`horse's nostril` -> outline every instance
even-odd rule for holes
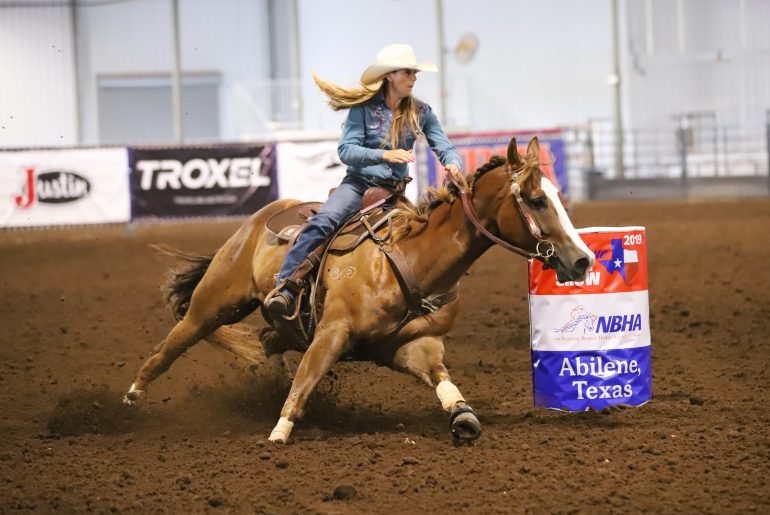
[[[576,270],[582,273],[588,269],[590,265],[590,261],[587,257],[582,257],[577,260],[574,265]]]

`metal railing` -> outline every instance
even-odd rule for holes
[[[626,178],[689,177],[706,177],[768,175],[768,133],[770,129],[770,109],[766,126],[758,125],[749,126],[717,123],[713,115],[702,113],[677,116],[669,127],[625,129],[623,133],[624,170]],[[602,173],[607,178],[614,178],[614,135],[610,121],[592,120],[586,126],[576,128],[575,144],[582,147],[584,151],[572,153],[578,158],[582,155],[582,162],[577,165],[585,169],[592,169]]]
[[[605,181],[633,181],[662,179],[677,179],[681,184],[683,194],[687,194],[689,184],[694,181],[701,183],[720,179],[738,181],[767,179],[769,188],[764,191],[770,193],[770,109],[768,109],[764,126],[760,123],[743,125],[719,123],[716,115],[710,112],[686,113],[673,117],[670,125],[663,127],[626,129],[623,133],[624,173],[622,178],[616,177],[614,169],[614,133],[610,120],[591,120],[584,126],[574,128],[569,143],[570,166],[573,182],[580,182],[586,173]]]

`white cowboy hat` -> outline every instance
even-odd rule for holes
[[[381,80],[384,75],[393,71],[401,69],[405,69],[436,72],[438,69],[434,63],[427,61],[418,63],[412,46],[407,44],[392,44],[385,47],[378,52],[375,63],[369,66],[361,75],[361,83],[364,85],[370,85]]]

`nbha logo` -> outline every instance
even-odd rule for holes
[[[630,314],[626,315],[600,316],[598,322],[596,332],[599,333],[610,333],[634,331],[641,331],[642,329],[641,314]]]
[[[586,310],[583,305],[577,305],[570,311],[570,320],[559,327],[553,329],[555,333],[573,333],[577,327],[582,327],[584,334],[613,333],[638,331],[642,331],[642,318],[641,313],[634,313],[623,315],[597,315]]]
[[[15,197],[15,204],[21,208],[29,208],[36,200],[41,203],[58,204],[76,201],[86,196],[91,190],[91,184],[87,179],[71,171],[47,171],[35,174],[35,168],[26,168],[26,180],[22,188],[21,194]]]

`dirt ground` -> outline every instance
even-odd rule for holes
[[[473,446],[454,446],[435,392],[410,377],[366,363],[342,363],[324,380],[286,447],[267,442],[286,394],[262,368],[251,369],[205,343],[193,348],[155,382],[138,410],[122,406],[121,397],[150,350],[173,325],[158,288],[170,263],[147,247],[150,242],[165,242],[186,250],[213,251],[236,229],[238,222],[169,224],[0,232],[0,512],[237,513],[770,513],[770,413],[770,271],[770,201],[578,204],[573,215],[576,226],[645,225],[648,233],[654,400],[643,407],[603,413],[565,414],[532,408],[525,260],[495,247],[476,263],[462,285],[462,315],[447,341],[447,362],[456,384],[479,414],[485,433]]]

